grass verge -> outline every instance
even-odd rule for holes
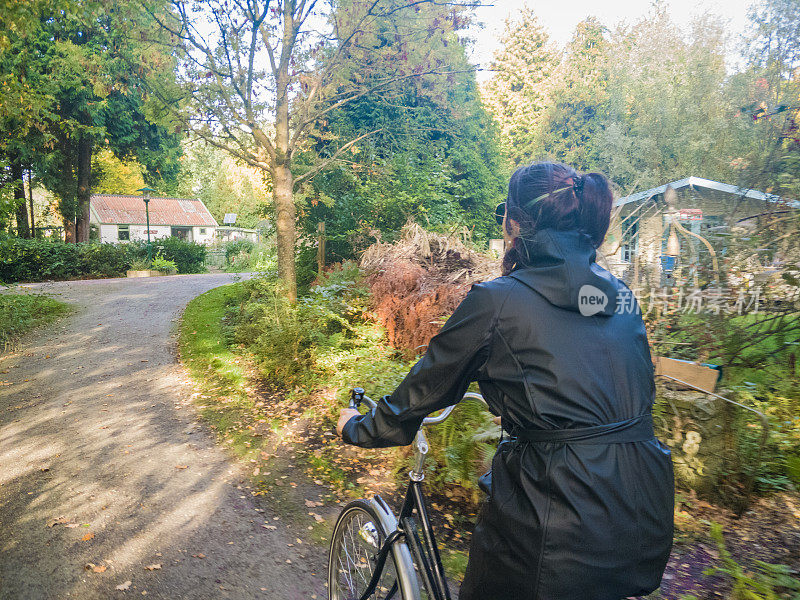
[[[248,427],[250,418],[257,407],[255,403],[248,395],[246,385],[247,379],[241,357],[232,350],[226,342],[224,318],[227,307],[236,300],[241,292],[240,283],[215,288],[193,299],[186,307],[179,330],[179,349],[182,362],[188,370],[197,388],[197,404],[202,416],[219,435],[236,455],[246,458],[259,452],[260,446]]]
[[[305,530],[312,540],[327,543],[329,525],[325,520],[311,517],[335,499],[321,482],[309,482],[303,476],[305,454],[301,444],[293,442],[292,424],[282,419],[267,416],[268,406],[264,399],[264,390],[251,389],[249,373],[250,364],[246,356],[228,343],[228,335],[225,318],[228,310],[241,302],[243,288],[241,282],[216,288],[197,297],[187,305],[178,332],[180,358],[195,385],[195,403],[203,419],[216,434],[219,442],[243,463],[251,468],[252,495],[269,498],[271,508],[279,513],[284,522],[292,522]]]
[[[7,350],[14,345],[21,335],[33,328],[50,322],[60,316],[70,313],[73,309],[68,305],[45,295],[35,294],[1,294],[0,299],[0,348]]]

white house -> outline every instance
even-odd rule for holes
[[[173,236],[186,240],[210,245],[214,240],[217,222],[200,199],[187,199],[152,197],[149,202],[149,231],[151,239]],[[90,196],[90,223],[99,227],[101,242],[117,243],[135,240],[146,241],[148,232],[145,205],[142,196],[99,194]]]

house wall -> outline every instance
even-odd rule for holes
[[[215,234],[215,227],[211,226],[207,226],[203,227],[195,226],[192,232],[192,238],[195,242],[207,245],[213,243]],[[205,233],[201,233],[201,229],[205,231]]]
[[[100,238],[101,242],[106,243],[118,243],[117,226],[115,225],[101,224],[99,226],[100,234]]]
[[[171,227],[162,225],[157,226],[155,225],[150,225],[150,236],[151,240],[167,237],[171,237]],[[131,234],[130,236],[132,241],[147,241],[147,229],[146,225],[131,225],[130,228]]]
[[[213,243],[215,227],[192,227],[192,240],[199,243],[206,244]],[[99,224],[101,241],[105,243],[117,243],[121,241],[118,238],[118,226],[115,224]],[[144,225],[130,225],[130,241],[147,241],[147,227]],[[157,225],[150,225],[150,236],[152,240],[171,236],[171,226]],[[205,229],[205,234],[200,234],[200,229]]]
[[[118,238],[118,225],[102,224],[100,230],[101,242],[116,243],[121,242]],[[129,225],[130,235],[130,241],[147,241],[147,227],[144,225]],[[150,225],[150,234],[151,240],[159,238],[168,237],[172,234],[170,226],[160,226]]]
[[[684,220],[679,221],[684,228],[692,230],[693,222],[697,233],[706,237],[708,226],[725,225],[732,227],[746,227],[756,219],[737,225],[739,219],[773,210],[785,210],[785,208],[772,203],[711,190],[703,190],[682,189],[677,191],[678,196],[677,209],[702,209],[703,220],[699,222]],[[638,266],[638,285],[646,285],[659,286],[661,279],[660,257],[662,250],[662,242],[668,234],[664,222],[664,211],[663,196],[659,195],[659,211],[642,209],[642,212],[650,214],[639,221]],[[616,249],[609,259],[613,267],[608,270],[630,283],[633,279],[634,265],[623,262],[620,250]],[[679,233],[681,244],[681,261],[685,264],[691,262],[692,256],[691,242],[703,257],[708,255],[708,251],[699,240],[689,241]],[[620,218],[624,218],[639,207],[642,203],[631,203],[622,208]],[[725,253],[725,247],[719,240],[709,239],[716,249],[718,258]],[[620,227],[611,226],[609,233],[615,235],[621,235]],[[615,244],[610,244],[608,237],[601,249],[614,249]]]

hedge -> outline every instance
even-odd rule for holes
[[[147,248],[144,242],[133,242],[126,244],[113,244],[93,242],[79,244],[9,237],[0,240],[0,281],[7,283],[26,281],[61,280],[85,277],[110,277],[123,275],[133,260],[147,257]],[[206,248],[202,245],[173,238],[164,238],[153,242],[153,254],[175,262],[179,273],[203,273]]]

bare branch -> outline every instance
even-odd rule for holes
[[[298,176],[294,180],[294,185],[297,187],[304,182],[311,179],[311,178],[336,160],[338,156],[358,142],[363,139],[376,134],[384,129],[380,128],[361,135],[348,142],[335,151],[333,155],[323,161],[308,171]]]

